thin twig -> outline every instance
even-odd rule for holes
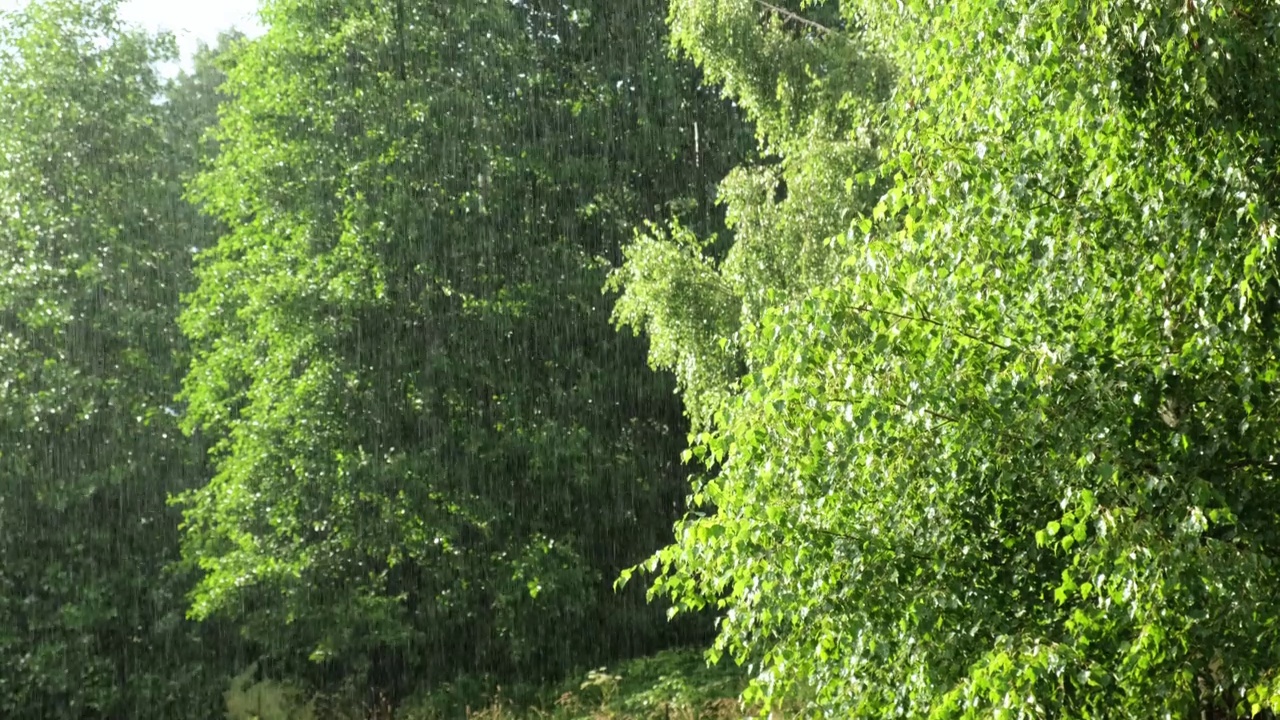
[[[841,35],[838,31],[804,17],[784,8],[779,7],[763,0],[756,0],[757,4],[769,11],[787,20],[807,26],[827,35]]]
[[[909,549],[897,547],[884,541],[874,542],[874,538],[850,535],[827,529],[803,522],[799,522],[794,525],[801,529],[820,534],[837,539],[864,545],[872,545],[875,552],[888,552],[896,555],[909,557],[922,562],[931,562],[935,559]],[[878,543],[879,547],[875,547]]]
[[[913,408],[909,405],[899,400],[891,400],[895,406],[905,411],[920,411],[939,421],[944,424],[959,424],[959,419],[955,416],[925,408]],[[849,399],[843,402],[850,403]]]
[[[1010,346],[1002,345],[994,341],[969,332],[961,328],[953,327],[927,316],[914,316],[868,306],[855,306],[854,310],[865,313],[877,313],[904,320],[927,323],[943,329],[951,331],[969,339],[1006,352],[1015,352],[1021,350],[1015,344]]]

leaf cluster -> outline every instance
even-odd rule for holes
[[[659,593],[687,608],[721,608],[717,647],[758,669],[753,696],[769,702],[804,696],[816,710],[839,717],[1143,717],[1211,712],[1246,717],[1272,708],[1277,656],[1276,519],[1276,265],[1277,6],[1269,2],[1091,2],[840,3],[841,28],[800,38],[779,19],[761,23],[747,2],[689,0],[672,10],[677,41],[736,97],[743,97],[789,172],[842,180],[846,191],[808,194],[809,214],[836,218],[825,232],[804,227],[826,272],[809,277],[791,260],[788,282],[771,279],[763,262],[751,266],[763,304],[742,290],[742,322],[719,340],[738,349],[743,369],[724,399],[697,411],[714,422],[692,441],[709,474],[694,487],[702,506],[677,526],[677,541],[651,559]],[[808,112],[826,119],[845,109],[855,118],[815,153],[811,125],[758,108],[789,107],[786,89],[752,79],[790,67],[763,50],[772,41],[799,60],[821,45],[875,58],[858,82]],[[630,307],[662,307],[666,277],[627,285]],[[726,194],[729,218],[777,212],[769,197]],[[652,311],[629,316],[663,339],[679,324]],[[782,243],[805,214],[766,215]],[[725,306],[723,294],[707,292],[687,315]],[[715,353],[693,353],[684,363],[721,362]],[[732,279],[727,267],[704,286]]]

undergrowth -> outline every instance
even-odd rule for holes
[[[305,698],[294,689],[266,680],[249,685],[250,671],[239,677],[225,696],[228,720],[482,720],[736,720],[747,717],[737,699],[746,681],[740,669],[728,663],[709,668],[699,650],[672,650],[581,673],[557,684],[546,686],[497,686],[476,678],[466,678],[417,694],[395,710],[387,706],[340,710],[315,698]]]

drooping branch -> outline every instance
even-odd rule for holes
[[[951,326],[928,315],[916,316],[901,313],[865,305],[861,305],[851,308],[855,311],[863,313],[876,313],[903,320],[924,323],[955,333],[966,338],[1006,352],[1021,352],[1020,348],[1009,338],[1002,338],[1009,341],[1010,345],[1005,345],[962,328]]]
[[[841,34],[836,30],[816,22],[784,8],[777,6],[763,0],[756,0],[757,4],[766,10],[784,19],[784,20],[794,22],[812,28],[825,35],[840,36]]]

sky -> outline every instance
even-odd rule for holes
[[[247,33],[254,34],[260,29],[255,15],[259,0],[127,0],[122,6],[120,12],[122,19],[140,24],[153,30],[166,29],[174,32],[184,59],[189,58],[200,40],[213,44],[219,32],[234,26]]]
[[[125,0],[120,11],[121,18],[153,30],[166,29],[174,33],[185,63],[189,61],[200,40],[213,45],[219,32],[234,26],[252,36],[262,31],[256,19],[257,0]],[[26,0],[0,0],[0,10],[16,8],[26,4]]]

